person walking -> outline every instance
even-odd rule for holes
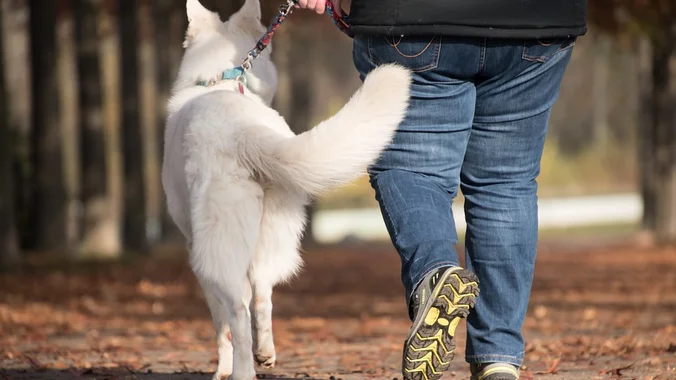
[[[455,328],[462,317],[467,317],[466,357],[473,380],[516,380],[524,358],[524,338],[521,332],[529,301],[534,271],[538,233],[537,179],[550,114],[577,37],[586,34],[587,0],[378,0],[352,0],[349,14],[350,30],[354,34],[353,61],[362,78],[380,64],[397,63],[413,71],[410,105],[391,145],[368,171],[389,234],[403,265],[401,273],[412,326],[403,348],[402,373],[405,380],[439,380],[453,358]],[[466,268],[461,267],[454,246],[458,241],[451,204],[461,189],[467,226],[465,241]],[[325,12],[325,0],[299,0],[299,7]],[[330,0],[337,11],[341,0]]]

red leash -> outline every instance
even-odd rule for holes
[[[260,38],[253,49],[248,52],[246,57],[240,66],[234,68],[223,72],[220,80],[224,80],[233,79],[238,81],[238,89],[241,94],[244,94],[244,88],[246,84],[246,71],[250,69],[253,61],[269,45],[272,38],[277,29],[293,11],[297,6],[297,0],[286,0],[286,3],[281,4],[277,15],[274,21],[268,28],[264,36]],[[349,37],[353,37],[350,31],[348,19],[348,15],[341,11],[342,16],[337,14],[330,0],[326,0],[326,9],[334,24],[344,33]],[[200,80],[195,83],[201,86],[210,86],[218,80]]]
[[[349,16],[341,9],[342,16],[338,15],[335,11],[332,2],[328,0],[326,2],[326,8],[328,13],[331,17],[335,25],[345,34],[351,38],[355,36],[350,32],[349,20]]]
[[[249,69],[253,60],[268,46],[274,34],[279,26],[281,25],[297,6],[297,0],[287,0],[286,3],[281,4],[278,13],[273,22],[268,28],[264,36],[260,38],[255,47],[248,54],[241,66],[244,71]],[[348,15],[343,12],[341,17],[335,11],[333,5],[330,0],[326,0],[326,4],[327,12],[330,16],[334,24],[344,33],[349,37],[353,37],[349,27]]]

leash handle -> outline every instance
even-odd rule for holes
[[[243,77],[245,72],[251,68],[253,60],[258,57],[263,50],[268,46],[274,34],[277,29],[293,11],[297,6],[297,0],[286,0],[286,2],[281,4],[278,12],[273,23],[268,28],[264,36],[258,41],[253,49],[249,51],[246,57],[239,68],[241,68],[242,74],[239,78]],[[348,15],[340,9],[342,16],[337,14],[330,0],[326,0],[326,6],[327,12],[330,16],[334,24],[344,33],[352,39],[353,35],[350,31]]]
[[[330,0],[326,0],[326,6],[327,12],[332,19],[333,22],[336,27],[349,37],[352,38],[354,37],[354,34],[350,31],[349,20],[349,15],[341,9],[340,16],[335,10],[333,4]]]

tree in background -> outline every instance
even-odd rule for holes
[[[18,239],[14,212],[13,169],[14,154],[13,153],[13,135],[9,119],[9,110],[5,83],[4,50],[3,19],[4,15],[2,3],[0,5],[0,264],[4,265],[18,261],[19,257]]]
[[[172,53],[182,49],[182,38],[185,32],[185,26],[172,25],[172,21],[176,18],[176,14],[185,18],[185,7],[183,3],[172,0],[155,0],[153,5],[155,59],[156,63],[157,97],[157,139],[159,146],[160,164],[162,160],[164,143],[164,133],[167,114],[167,104],[171,87],[176,75],[176,68],[172,61]],[[174,241],[180,238],[180,233],[168,214],[163,190],[160,182],[161,196],[159,221],[162,240]]]
[[[58,1],[29,0],[30,16],[30,38],[32,69],[32,104],[31,157],[32,166],[31,185],[32,200],[30,217],[32,230],[31,244],[38,249],[63,249],[66,245],[66,196],[62,164],[61,133],[59,122],[59,106],[57,93],[56,56],[56,25],[58,9]]]
[[[315,57],[317,46],[312,46],[316,36],[317,21],[324,21],[309,12],[298,11],[293,15],[295,19],[286,22],[283,30],[278,31],[272,46],[272,55],[278,71],[278,90],[274,98],[273,107],[283,115],[286,121],[295,134],[303,133],[312,127],[311,110],[314,106],[315,79],[314,68],[317,64]],[[306,207],[307,219],[307,225],[303,235],[302,246],[308,246],[315,244],[313,227],[314,217],[315,201]]]
[[[75,0],[75,15],[77,58],[77,64],[79,76],[79,91],[81,170],[81,199],[83,206],[82,230],[80,252],[85,255],[97,254],[106,255],[117,255],[119,251],[117,232],[107,188],[105,147],[104,142],[104,118],[102,92],[102,85],[98,26],[102,0]]]
[[[634,37],[638,36],[649,41],[651,49],[647,72],[642,77],[645,86],[640,103],[642,120],[638,123],[639,157],[641,172],[641,190],[644,207],[643,229],[653,233],[657,242],[664,244],[676,244],[676,115],[676,94],[675,87],[671,82],[676,79],[676,74],[670,71],[670,62],[676,58],[676,3],[672,0],[591,0],[590,5],[590,19],[606,31],[616,35]]]
[[[122,144],[124,153],[122,158],[123,162],[123,240],[125,248],[136,250],[143,250],[147,248],[146,218],[145,198],[143,145],[139,117],[139,87],[138,36],[138,0],[118,0],[118,9],[120,40],[121,68],[121,114]]]

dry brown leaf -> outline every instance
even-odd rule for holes
[[[626,370],[632,367],[635,363],[636,362],[634,362],[630,364],[625,366],[620,367],[607,370],[603,370],[599,373],[604,375],[611,374],[609,375],[619,376],[617,377],[622,376],[622,371]]]

